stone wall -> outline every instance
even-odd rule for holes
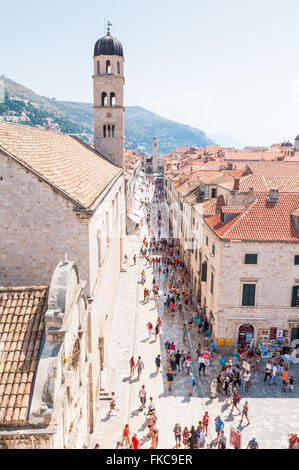
[[[294,265],[294,257],[298,252],[298,244],[283,242],[264,242],[226,241],[220,240],[208,226],[204,223],[204,236],[202,248],[203,254],[203,259],[208,261],[207,283],[202,282],[202,298],[206,299],[207,310],[213,312],[215,319],[213,330],[214,338],[230,338],[233,345],[237,344],[239,328],[242,324],[250,324],[254,326],[255,342],[258,342],[258,330],[273,327],[280,329],[288,329],[291,335],[290,319],[299,321],[299,309],[291,308],[292,287],[299,282],[299,271],[298,266]],[[256,299],[255,306],[249,307],[242,306],[242,283],[256,283]],[[245,253],[258,254],[258,261],[257,265],[244,264]],[[209,237],[209,243],[215,243],[215,257],[211,258],[210,249],[205,243],[205,236]],[[210,271],[214,269],[214,295],[210,293]]]
[[[73,211],[73,204],[63,197],[48,185],[24,169],[17,163],[10,159],[0,151],[0,175],[3,179],[0,183],[1,192],[0,209],[0,245],[1,249],[0,264],[0,285],[6,286],[13,285],[27,286],[34,285],[49,285],[54,270],[58,262],[67,254],[68,258],[76,260],[82,277],[88,281],[89,277],[89,265],[88,226],[84,221],[80,221]]]

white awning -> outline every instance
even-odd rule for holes
[[[134,199],[132,206],[132,210],[130,211],[134,211],[135,209],[139,210],[142,209],[142,204],[139,202],[135,200]]]
[[[138,194],[134,193],[136,194],[134,194],[133,203],[136,201],[139,203],[143,202],[142,197]]]
[[[140,223],[140,217],[132,213],[128,214],[128,216],[132,221],[136,223]]]
[[[135,214],[140,217],[144,217],[144,215],[143,211],[140,210],[133,207],[132,209],[132,213]]]

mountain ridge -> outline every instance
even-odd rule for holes
[[[84,103],[73,101],[61,101],[38,94],[26,87],[2,75],[0,79],[0,108],[0,119],[30,125],[35,127],[46,128],[76,135],[89,144],[93,142],[93,103]],[[214,141],[201,130],[194,127],[165,118],[140,106],[126,106],[125,117],[125,146],[129,149],[134,149],[146,154],[152,154],[152,139],[155,135],[158,139],[159,154],[165,154],[177,147],[186,146],[192,146],[196,147],[214,144]]]

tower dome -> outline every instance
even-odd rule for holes
[[[95,45],[94,50],[94,55],[95,57],[101,55],[114,55],[123,57],[123,48],[121,42],[117,39],[111,36],[111,34],[109,28],[108,28],[106,36],[103,37],[98,40]]]

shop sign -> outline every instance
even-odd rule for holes
[[[230,444],[236,449],[241,449],[241,433],[239,430],[235,430],[237,429],[231,427],[230,430]]]
[[[276,340],[277,334],[277,328],[275,327],[271,327],[270,329],[269,340]]]

